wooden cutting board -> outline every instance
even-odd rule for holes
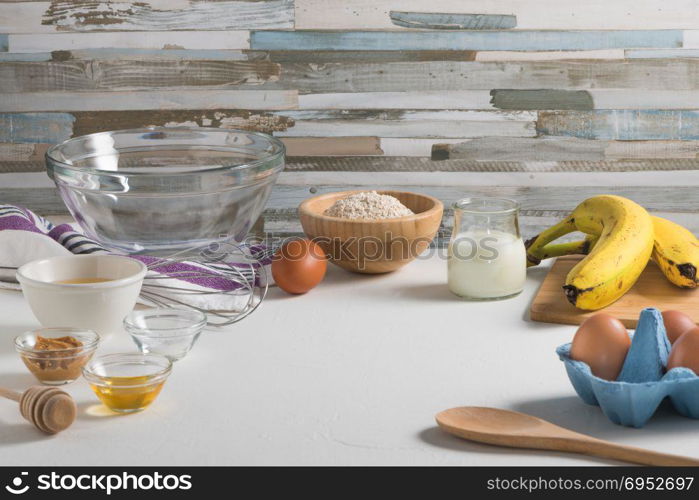
[[[691,290],[682,289],[668,282],[656,265],[650,262],[633,288],[617,301],[602,310],[607,313],[618,318],[629,328],[635,328],[640,311],[646,307],[655,307],[661,310],[670,309],[682,311],[699,323],[699,288]],[[570,270],[583,257],[577,256],[559,257],[549,271],[531,305],[530,316],[533,321],[577,325],[594,312],[587,312],[577,309],[568,302],[562,289],[566,276]]]

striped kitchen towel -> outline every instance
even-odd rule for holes
[[[148,297],[157,301],[175,303],[179,302],[209,310],[240,310],[248,303],[249,295],[244,284],[253,282],[257,285],[272,284],[269,269],[274,249],[261,245],[235,245],[223,242],[199,253],[197,257],[180,258],[176,255],[169,257],[131,256],[147,265],[149,269],[143,288],[142,302],[149,303]],[[15,279],[15,270],[22,265],[33,260],[55,256],[77,254],[112,253],[97,242],[85,236],[71,224],[54,225],[49,221],[27,209],[10,205],[0,205],[0,288],[20,289]]]

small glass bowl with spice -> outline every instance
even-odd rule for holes
[[[93,331],[79,328],[42,328],[23,333],[15,338],[15,347],[25,365],[34,376],[42,383],[48,385],[62,385],[72,382],[80,377],[83,366],[88,363],[98,346],[100,341],[99,335]]]
[[[131,413],[143,410],[153,402],[159,394],[172,369],[172,363],[167,357],[157,354],[125,353],[121,354],[112,354],[100,356],[90,361],[82,370],[84,376],[97,396],[103,404],[113,411],[121,413]]]
[[[199,337],[201,332],[208,322],[205,313],[193,309],[175,308],[154,308],[145,310],[136,310],[130,313],[124,320],[124,329],[129,333],[141,352],[146,353],[154,353],[164,355],[173,362],[183,358],[191,349]]]

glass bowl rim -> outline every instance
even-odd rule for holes
[[[504,215],[518,212],[520,209],[520,204],[515,200],[504,197],[497,197],[476,196],[472,197],[468,197],[457,200],[452,205],[452,209],[474,214],[493,215]],[[479,201],[499,202],[505,205],[509,205],[509,208],[486,210],[479,210],[471,209],[465,206]]]
[[[227,129],[208,127],[169,127],[156,126],[152,127],[131,128],[97,132],[70,138],[52,146],[46,151],[45,156],[48,170],[52,170],[54,165],[70,171],[95,175],[133,177],[183,176],[195,174],[214,173],[228,170],[232,168],[245,171],[256,168],[267,162],[283,158],[286,152],[286,148],[282,141],[271,135],[260,132],[237,129]],[[71,143],[75,143],[89,138],[120,134],[130,134],[160,132],[175,132],[178,131],[185,131],[203,133],[239,133],[256,136],[270,143],[274,148],[273,152],[262,158],[233,167],[229,166],[219,166],[186,171],[162,173],[156,172],[123,172],[76,166],[58,159],[53,156],[60,149]],[[145,148],[157,150],[156,146]]]
[[[98,333],[88,329],[72,327],[43,327],[32,330],[26,331],[14,338],[14,344],[17,352],[28,357],[39,357],[43,359],[52,359],[51,353],[73,353],[75,357],[96,351],[101,339]],[[21,344],[22,340],[30,336],[36,337],[42,332],[50,332],[52,331],[59,332],[57,331],[65,332],[66,336],[70,336],[71,331],[75,334],[85,335],[92,339],[81,346],[61,349],[41,350],[28,347]],[[56,356],[64,359],[68,356]]]
[[[147,332],[158,332],[162,333],[177,330],[182,330],[182,333],[173,333],[166,336],[170,338],[192,337],[200,333],[207,323],[207,318],[204,313],[195,309],[190,309],[182,307],[159,307],[149,309],[133,310],[124,318],[123,323],[125,330],[132,336],[147,338],[154,337]],[[137,326],[130,321],[133,317],[137,316],[144,317],[146,322],[151,317],[157,317],[165,313],[172,313],[172,315],[183,318],[185,314],[189,315],[192,314],[197,316],[198,320],[180,328],[174,328],[170,327],[164,328],[159,328],[141,327]],[[167,337],[162,335],[157,338]]]
[[[120,353],[104,354],[92,359],[81,368],[83,375],[90,383],[102,386],[107,385],[111,387],[128,387],[130,388],[154,385],[164,380],[170,375],[173,365],[172,361],[164,355],[153,353],[142,353]],[[166,365],[160,370],[151,374],[141,375],[148,378],[143,383],[132,385],[123,385],[107,384],[106,380],[112,377],[96,374],[92,369],[93,365],[97,364],[102,365],[105,361],[121,359],[125,360],[138,358],[142,360],[148,358],[152,360],[165,361]],[[113,364],[122,364],[114,362]]]

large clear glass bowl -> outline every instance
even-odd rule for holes
[[[97,133],[74,138],[50,148],[46,154],[47,169],[68,209],[87,235],[110,248],[133,253],[164,253],[204,246],[227,235],[232,241],[242,242],[263,209],[278,175],[283,170],[285,149],[280,141],[265,134],[246,131],[203,128],[148,128]]]

